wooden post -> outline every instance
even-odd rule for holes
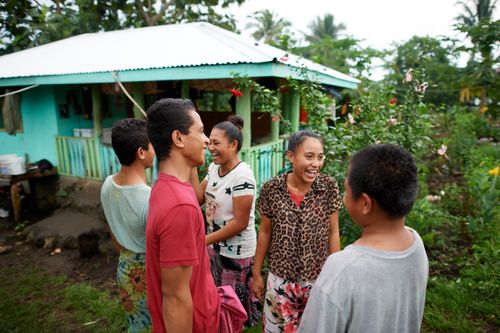
[[[300,108],[300,97],[298,92],[294,90],[292,91],[291,92],[290,111],[291,130],[293,134],[299,130]]]
[[[271,119],[271,140],[274,141],[278,140],[279,138],[279,130],[280,118],[274,119],[276,120]],[[279,91],[278,93],[278,98],[281,102],[282,101],[284,97]]]
[[[90,161],[86,158],[86,177],[96,177],[102,179],[103,173],[99,152],[100,140],[97,138],[102,135],[102,121],[101,98],[100,85],[98,84],[91,85],[93,118],[94,130],[94,140],[91,142],[94,144],[95,152],[96,152],[93,157],[90,157],[95,165],[97,174],[91,174],[93,169],[89,166]],[[84,156],[89,156],[88,153]],[[85,149],[89,149],[86,146]]]
[[[290,120],[290,94],[291,96],[290,92],[285,92],[282,96],[282,104],[281,102],[282,108],[282,116],[283,116],[285,120]]]
[[[244,121],[243,134],[243,144],[242,148],[249,148],[251,145],[251,95],[249,87],[245,87],[245,88],[240,89],[244,96],[236,97],[236,114],[242,117]]]
[[[219,94],[221,94],[217,91],[214,91],[213,94],[213,110],[211,111],[220,111],[219,108]]]
[[[101,97],[100,86],[99,84],[95,84],[91,86],[92,102],[92,109],[93,123],[94,135],[95,137],[99,137],[102,133],[102,118],[101,101]]]
[[[189,92],[190,88],[189,85],[189,81],[182,81],[181,97],[185,99],[189,99]]]
[[[132,85],[132,96],[135,101],[144,109],[144,87],[143,83],[139,82],[134,82]],[[145,119],[145,117],[139,109],[134,105],[133,110],[134,118],[143,119]]]

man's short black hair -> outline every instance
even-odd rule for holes
[[[146,127],[146,121],[141,119],[127,118],[115,122],[112,128],[111,140],[113,149],[119,160],[122,165],[129,166],[136,160],[136,154],[138,149],[141,148],[148,150],[150,141],[148,135]]]
[[[196,111],[195,107],[192,101],[188,99],[182,99],[166,98],[157,101],[147,109],[147,129],[149,137],[159,160],[163,160],[169,157],[171,151],[172,137],[172,133],[177,130],[184,134],[188,134],[190,126],[194,123],[192,116],[190,116],[189,111]]]
[[[367,147],[358,152],[351,158],[348,173],[348,180],[352,193],[354,199],[358,199],[362,193],[365,193],[375,200],[378,204],[390,217],[399,218],[406,216],[411,209],[416,199],[418,187],[417,178],[417,169],[415,161],[410,153],[401,147],[393,144],[382,144]]]

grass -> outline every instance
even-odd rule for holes
[[[477,283],[477,281],[457,279],[453,280],[434,277],[430,279],[426,297],[426,306],[424,316],[424,332],[497,332],[499,323],[498,318],[499,305],[498,292],[496,299],[478,293],[470,284]]]
[[[111,333],[125,332],[125,324],[122,310],[117,300],[110,297],[108,292],[99,290],[87,284],[82,283],[72,284],[63,276],[52,276],[44,269],[36,267],[9,267],[4,269],[0,286],[0,332],[30,332],[34,333],[51,332],[104,332]],[[97,320],[97,323],[89,325],[83,324]]]
[[[51,332],[56,333],[79,332],[114,333],[126,332],[126,327],[123,312],[116,297],[111,297],[107,291],[100,290],[87,283],[73,283],[64,276],[54,276],[42,268],[25,266],[26,267],[9,267],[3,270],[3,280],[0,286],[0,332],[21,333],[42,333]],[[261,326],[245,329],[244,333],[253,333],[262,332]],[[84,324],[94,322],[88,326]]]
[[[73,283],[63,276],[53,276],[41,267],[18,266],[14,267],[2,267],[3,279],[0,285],[0,332],[56,332],[99,332],[114,333],[124,332],[126,328],[123,313],[116,297],[110,296],[108,292],[100,290],[86,283]],[[489,263],[479,259],[472,265],[464,267],[454,276],[446,275],[447,270],[438,270],[429,280],[427,291],[423,327],[422,332],[497,332],[500,325],[500,303],[499,272],[498,265],[493,265],[497,251],[493,255],[487,252]],[[258,326],[244,330],[245,333],[262,332],[262,327]],[[444,263],[440,260],[433,265],[439,265]],[[90,322],[96,322],[89,325],[84,324]]]

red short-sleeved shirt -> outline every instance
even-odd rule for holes
[[[146,230],[146,265],[148,304],[153,324],[153,332],[165,332],[162,310],[162,300],[160,268],[171,268],[181,266],[193,266],[190,286],[193,302],[193,332],[217,332],[219,323],[220,307],[219,296],[210,271],[210,265],[205,240],[205,228],[202,213],[199,207],[194,190],[190,184],[180,181],[175,177],[160,172],[157,181],[152,188]]]

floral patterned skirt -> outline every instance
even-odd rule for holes
[[[118,263],[117,274],[117,281],[119,289],[120,298],[122,306],[125,312],[129,333],[136,333],[151,332],[152,325],[147,305],[146,280],[145,273],[145,254],[136,253],[123,248],[120,254]]]
[[[260,322],[262,315],[260,301],[253,295],[252,288],[253,279],[252,275],[253,257],[242,259],[234,259],[223,256],[221,256],[217,250],[211,247],[208,247],[209,257],[210,255],[211,270],[216,286],[231,286],[235,292],[244,308],[247,314],[248,319],[245,325],[250,327],[256,325]]]
[[[269,272],[265,297],[263,321],[264,325],[264,332],[268,333],[290,333],[297,332],[303,312],[309,297],[313,282],[309,281],[297,282],[283,279]]]

